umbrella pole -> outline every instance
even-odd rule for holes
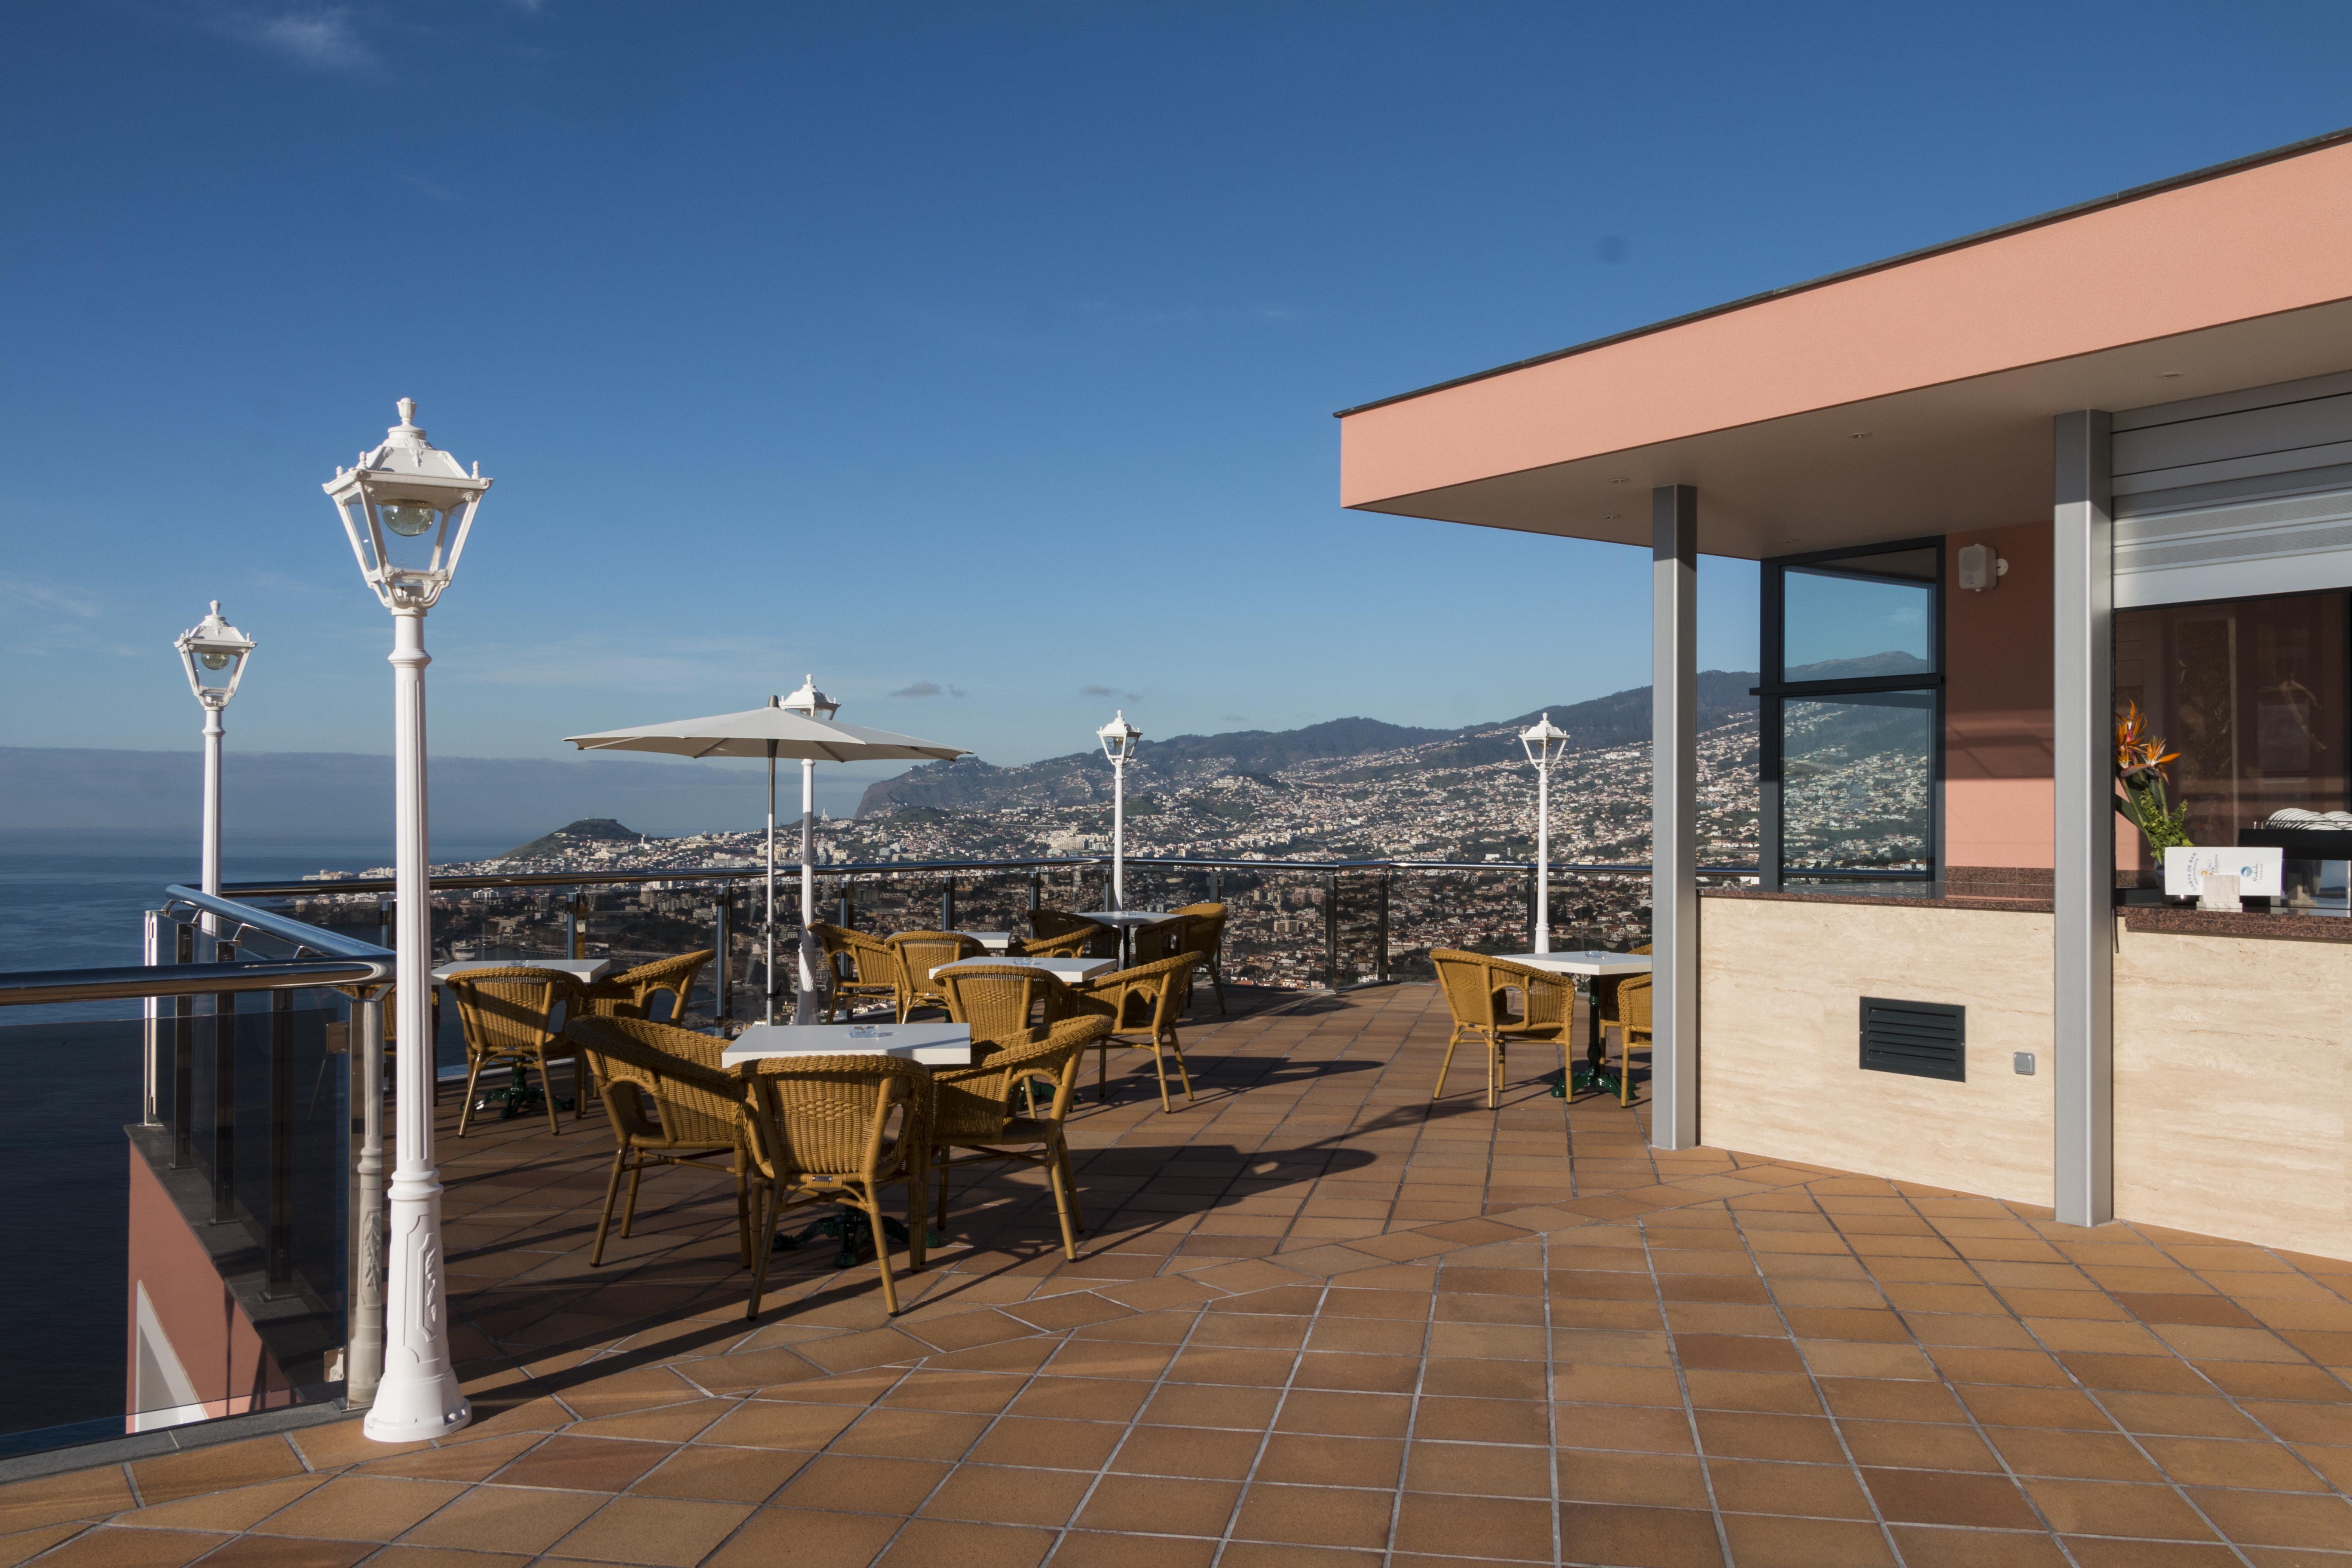
[[[813,831],[814,759],[803,758],[802,762],[801,856],[802,912],[803,931],[814,922],[814,878],[813,868]],[[807,953],[804,947],[801,954],[800,984],[804,987],[814,987],[814,975],[808,972]]]
[[[776,742],[768,742],[768,797],[766,827],[765,927],[765,1006],[762,1021],[771,1026],[774,1023],[776,994],[775,947],[775,772]]]

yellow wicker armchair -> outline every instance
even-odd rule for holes
[[[1517,1040],[1555,1043],[1559,1050],[1562,1077],[1553,1094],[1565,1098],[1570,1094],[1575,1078],[1571,1057],[1575,996],[1573,978],[1501,958],[1487,959],[1488,984],[1496,994],[1495,1038],[1489,1099],[1491,1108],[1503,1083],[1507,1045]],[[1513,988],[1519,992],[1523,1005],[1516,1018],[1503,1011],[1502,994]]]
[[[1070,956],[1117,957],[1118,952],[1118,934],[1113,928],[1066,911],[1040,908],[1028,911],[1033,939],[1057,937],[1076,932],[1084,933],[1088,939],[1083,952],[1055,955]]]
[[[899,1311],[880,1198],[887,1185],[901,1184],[907,1192],[909,1271],[923,1267],[928,1152],[933,1097],[929,1074],[912,1063],[883,1055],[770,1058],[730,1068],[754,1095],[747,1118],[747,1165],[752,1194],[753,1280],[746,1318],[758,1316],[778,1220],[789,1210],[832,1204],[863,1213],[870,1227],[887,1312]]]
[[[715,950],[700,950],[675,957],[651,962],[592,983],[584,990],[587,1011],[594,1016],[650,1017],[655,998],[666,993],[672,998],[667,1021],[676,1026],[685,1018],[688,1002],[702,967],[715,957]]]
[[[931,1162],[940,1173],[933,1214],[945,1235],[950,1166],[988,1162],[1028,1163],[1044,1167],[1055,1198],[1066,1258],[1076,1261],[1075,1238],[1085,1231],[1065,1139],[1065,1122],[1084,1051],[1108,1032],[1108,1019],[1092,1016],[1064,1019],[1051,1026],[993,1041],[976,1041],[971,1067],[934,1068],[932,1079],[936,1100],[930,1135]],[[1049,1109],[1039,1116],[1029,1086],[1041,1078],[1054,1086]],[[1028,1095],[1028,1115],[1014,1116],[1011,1101],[1016,1084]]]
[[[1201,967],[1212,981],[1222,1015],[1227,1010],[1222,974],[1222,946],[1229,909],[1222,901],[1183,906],[1173,912],[1192,922],[1182,945],[1184,950],[1200,953],[1203,961]]]
[[[1429,953],[1454,1024],[1432,1099],[1441,1098],[1457,1046],[1468,1039],[1484,1048],[1486,1055],[1486,1098],[1489,1110],[1497,1106],[1506,1071],[1507,1045],[1514,1040],[1557,1042],[1562,1056],[1564,1094],[1569,1081],[1574,994],[1572,982],[1562,976],[1490,956],[1460,950],[1435,949]],[[1517,1016],[1508,1010],[1507,992],[1520,990],[1526,1009]]]
[[[1602,1020],[1602,1047],[1605,1055],[1610,1032],[1614,1031],[1619,1041],[1619,1084],[1621,1105],[1631,1105],[1631,1052],[1637,1043],[1654,1053],[1653,1019],[1653,976],[1646,974],[1623,976],[1616,986],[1614,1017]]]
[[[887,944],[896,958],[898,977],[898,1018],[902,1023],[917,1006],[948,1006],[940,983],[931,977],[931,970],[944,964],[988,955],[981,941],[965,933],[934,931],[900,932],[887,939]]]
[[[1108,1104],[1108,1057],[1112,1049],[1150,1049],[1153,1054],[1163,1112],[1172,1111],[1165,1069],[1167,1054],[1173,1053],[1187,1101],[1194,1098],[1184,1057],[1176,1034],[1176,1023],[1198,955],[1191,952],[1100,976],[1074,989],[1081,1015],[1108,1018],[1110,1028],[1094,1046],[1098,1051],[1098,1099]],[[1140,1040],[1121,1037],[1129,1034],[1141,1034]]]
[[[1087,929],[1073,930],[1051,936],[1035,936],[1024,942],[1017,941],[1009,943],[1006,957],[1041,957],[1075,958],[1087,956],[1101,928],[1087,921]]]
[[[817,936],[835,971],[835,984],[825,1012],[825,1021],[833,1022],[835,1010],[848,1010],[861,1003],[880,1001],[898,1006],[899,985],[897,954],[883,942],[850,929],[824,922],[812,922],[808,929]]]
[[[974,1041],[1006,1041],[1037,1027],[1048,1027],[1076,1015],[1077,1005],[1069,986],[1052,973],[1023,964],[977,964],[942,975],[940,982],[950,1020],[970,1026]]]
[[[1591,999],[1594,1015],[1604,1037],[1610,1027],[1619,1022],[1617,994],[1627,976],[1600,976],[1591,982]],[[1653,952],[1652,943],[1644,943],[1626,950],[1631,953],[1646,954]]]
[[[619,1234],[630,1237],[642,1173],[648,1164],[684,1163],[726,1154],[736,1188],[740,1254],[746,1268],[753,1261],[744,1161],[746,1098],[742,1082],[720,1067],[724,1046],[714,1038],[635,1017],[593,1015],[569,1022],[562,1035],[593,1068],[617,1142],[590,1263],[600,1267],[624,1171],[630,1181]]]
[[[584,1014],[580,984],[564,972],[527,966],[504,966],[470,971],[452,976],[443,984],[458,1009],[468,1061],[467,1079],[457,1136],[467,1137],[479,1076],[488,1068],[504,1064],[511,1072],[508,1114],[516,1113],[526,1068],[536,1068],[551,1131],[560,1135],[556,1100],[547,1074],[550,1061],[573,1062],[575,1120],[583,1115],[588,1086],[573,1047],[556,1033],[555,1013],[561,1007],[570,1018]]]

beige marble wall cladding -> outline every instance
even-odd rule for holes
[[[1701,1133],[1706,1144],[2037,1204],[2052,1201],[2052,916],[2038,913],[1711,898],[1702,903]],[[1967,1081],[1955,1083],[1861,1069],[1858,1061],[1859,1003],[1866,995],[1966,1005]],[[2011,1058],[2019,1049],[2038,1054],[2036,1076],[2016,1076]]]
[[[2352,1226],[2347,1226],[2347,1053],[2352,1043],[2352,944],[2126,931],[2116,960],[2115,1052],[2116,1204],[2119,1217],[2336,1258],[2352,1257]]]

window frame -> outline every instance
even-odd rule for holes
[[[1929,896],[1941,893],[1945,855],[1947,536],[1934,535],[1767,558],[1759,561],[1759,684],[1751,691],[1759,700],[1758,869],[1759,889],[1780,892],[1791,881],[1806,886],[1832,881],[1883,881],[1927,884]],[[1783,865],[1783,729],[1785,702],[1894,691],[1932,692],[1927,867],[1919,870],[1854,868],[1843,871],[1787,870]],[[1789,570],[1834,564],[1840,561],[1922,549],[1932,551],[1936,567],[1931,587],[1930,672],[1853,679],[1790,681],[1785,679],[1786,575]]]

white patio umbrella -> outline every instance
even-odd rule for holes
[[[968,753],[966,749],[933,743],[908,736],[814,718],[785,708],[782,697],[772,697],[768,706],[743,711],[565,738],[580,749],[651,752],[690,757],[765,757],[769,765],[766,834],[766,973],[764,1022],[773,1023],[776,992],[774,984],[775,828],[775,762],[780,757],[844,763],[899,760],[950,760]],[[813,920],[814,880],[811,858],[810,809],[803,805],[802,870],[803,926]]]

